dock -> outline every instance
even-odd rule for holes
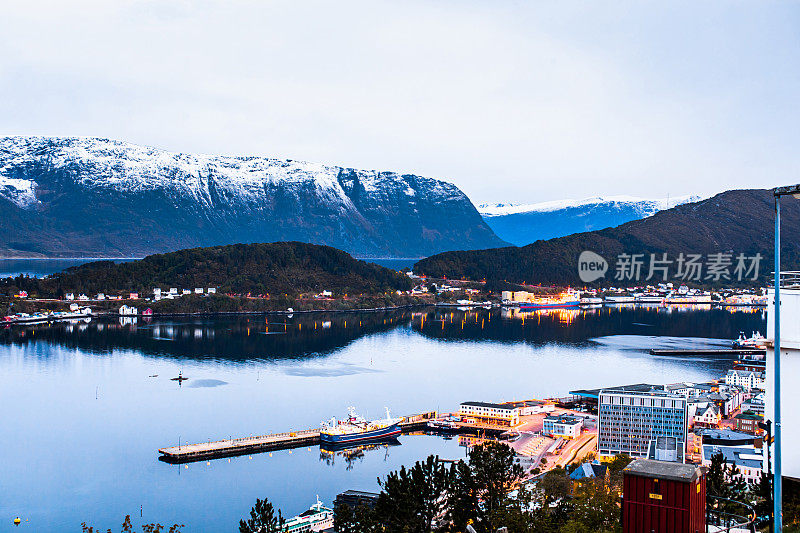
[[[648,352],[652,355],[692,355],[739,356],[743,356],[766,355],[766,350],[757,348],[745,348],[741,349],[652,349]]]
[[[300,431],[279,433],[257,436],[233,438],[194,444],[188,444],[162,448],[157,451],[160,455],[159,460],[173,464],[180,464],[226,457],[230,457],[316,445],[320,445],[320,428],[314,428]],[[403,434],[426,429],[429,418],[422,418],[426,415],[417,415],[410,417],[405,417],[403,421],[398,424]]]

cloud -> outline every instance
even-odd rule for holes
[[[188,2],[125,1],[121,2],[29,2],[5,6],[0,49],[0,132],[11,134],[100,135],[176,150],[212,153],[257,154],[369,168],[415,172],[455,182],[476,201],[536,201],[607,193],[662,197],[668,194],[709,193],[733,187],[769,186],[798,174],[797,131],[800,46],[791,22],[797,19],[797,6],[775,4],[718,3],[619,4],[438,1],[434,2]]]

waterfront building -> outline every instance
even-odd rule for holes
[[[748,390],[758,389],[759,390],[764,390],[765,382],[765,375],[761,372],[731,369],[727,373],[725,377],[725,383],[728,385],[738,386]]]
[[[565,415],[557,415],[555,416],[548,416],[544,418],[543,425],[542,434],[551,437],[558,438],[573,439],[580,436],[583,425],[583,418],[575,416]]]
[[[207,293],[210,294],[215,294],[216,292],[216,288],[212,287],[210,287],[207,289]]]
[[[506,402],[503,404],[514,408],[518,408],[520,416],[529,416],[547,412],[551,412],[555,409],[555,405],[541,400],[526,400],[524,401],[518,401]]]
[[[752,445],[730,446],[726,446],[710,444],[704,444],[702,448],[702,466],[710,466],[713,457],[721,453],[727,465],[734,465],[736,469],[748,483],[753,483],[758,481],[763,470],[764,462],[763,448],[757,448]]]
[[[65,298],[65,300],[70,301],[74,301],[75,299],[74,293],[66,293]]]
[[[195,294],[203,294],[204,292],[203,288],[195,288],[194,291]]]
[[[156,301],[160,300],[162,296],[162,290],[159,288],[155,288],[153,289],[154,299]]]
[[[468,401],[460,404],[459,415],[463,418],[482,424],[505,427],[513,427],[519,425],[519,409],[506,404],[499,404],[493,403]]]
[[[655,389],[645,392],[620,388],[602,390],[599,395],[598,418],[598,454],[605,457],[625,453],[633,457],[647,457],[650,441],[659,437],[675,437],[683,447],[687,441],[688,423],[688,411],[686,398]]]

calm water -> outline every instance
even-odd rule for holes
[[[28,531],[78,531],[82,521],[117,530],[125,513],[142,520],[186,523],[186,531],[234,531],[257,497],[268,497],[290,517],[308,507],[317,495],[327,503],[345,489],[377,490],[376,477],[435,452],[451,459],[465,455],[456,441],[427,436],[402,436],[400,446],[376,449],[348,464],[342,456],[324,459],[316,447],[175,466],[157,461],[157,448],[179,443],[313,427],[355,405],[368,417],[380,417],[385,404],[399,415],[433,409],[452,410],[463,400],[505,400],[566,395],[569,390],[647,381],[656,383],[717,378],[731,362],[704,358],[651,357],[646,350],[654,346],[724,345],[740,331],[764,330],[762,312],[619,310],[518,315],[497,311],[327,315],[215,320],[156,320],[134,324],[95,320],[87,324],[0,330],[0,531],[11,531],[13,517],[19,515]],[[170,379],[180,372],[191,379],[180,387]]]

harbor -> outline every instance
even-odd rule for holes
[[[256,436],[232,438],[204,443],[188,444],[162,448],[158,450],[160,460],[168,463],[179,464],[279,450],[285,450],[307,446],[321,445],[321,432],[320,428],[304,430]],[[398,425],[403,433],[408,433],[425,429],[429,420],[435,417],[435,413],[427,413],[420,415],[415,415],[403,418]]]

